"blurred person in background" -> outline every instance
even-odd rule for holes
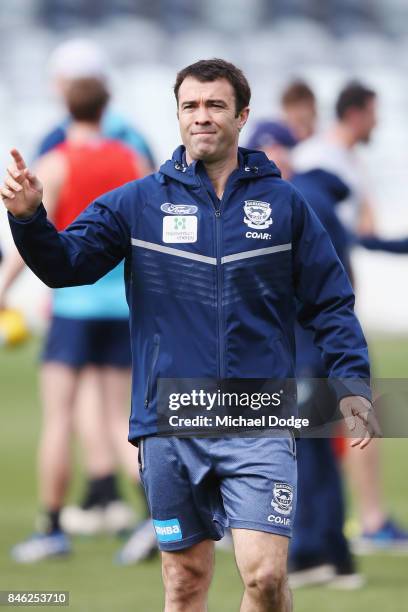
[[[305,438],[297,440],[298,472],[298,499],[293,538],[290,550],[290,584],[294,588],[306,585],[327,583],[341,589],[354,589],[364,585],[363,577],[357,573],[349,545],[343,533],[344,521],[344,498],[338,461],[344,453],[338,452],[339,446],[338,440]],[[302,173],[294,173],[291,163],[291,154],[294,148],[293,143],[279,124],[269,124],[269,151],[278,167],[281,162],[285,169],[285,178],[294,184],[306,199],[329,234],[336,251],[347,272],[351,274],[350,253],[353,246],[357,244],[371,250],[383,250],[387,252],[404,254],[408,253],[408,238],[397,240],[384,240],[377,236],[361,237],[351,234],[339,219],[336,210],[340,203],[350,196],[350,189],[339,177],[332,173],[318,168]],[[336,400],[324,380],[327,376],[320,353],[313,341],[313,334],[298,325],[296,329],[296,373],[300,381],[299,398],[301,415],[318,413],[329,416]],[[262,142],[253,141],[253,147],[261,146]]]
[[[360,82],[351,81],[340,91],[335,105],[336,120],[332,127],[324,134],[315,136],[296,147],[293,154],[293,163],[296,173],[305,172],[318,169],[328,171],[342,180],[349,190],[349,196],[336,205],[336,214],[347,229],[352,234],[370,237],[375,234],[375,220],[373,206],[369,193],[369,187],[364,168],[355,150],[359,144],[368,144],[377,123],[377,97],[376,92]],[[352,484],[360,515],[361,534],[354,542],[356,551],[366,552],[389,547],[408,548],[408,533],[403,529],[388,515],[381,487],[380,464],[380,444],[377,439],[370,447],[367,453],[356,453],[350,448],[346,465],[352,466],[347,473]],[[350,261],[348,267],[349,277],[353,279]],[[375,240],[371,243],[367,240],[366,245],[374,246]]]
[[[136,475],[134,448],[126,443],[128,420],[124,409],[129,400],[131,355],[129,338],[128,307],[123,286],[123,263],[93,285],[60,289],[53,291],[52,316],[43,352],[40,382],[44,415],[39,451],[39,497],[44,512],[42,529],[23,543],[16,545],[11,553],[17,562],[33,562],[47,557],[68,553],[71,547],[62,525],[61,512],[70,479],[71,467],[70,444],[73,425],[74,407],[77,402],[81,417],[80,421],[87,434],[85,458],[90,484],[80,516],[71,516],[71,523],[84,533],[92,533],[97,523],[112,531],[130,527],[133,522],[133,513],[121,502],[112,468],[112,456],[115,467],[119,461],[135,481]],[[62,230],[97,196],[144,175],[147,171],[146,162],[123,143],[103,137],[100,121],[109,99],[109,92],[101,80],[93,78],[73,79],[65,92],[70,118],[65,141],[37,161],[37,170],[45,185],[44,200],[57,227]],[[24,265],[19,255],[7,264],[0,296],[0,304],[4,302],[5,293]]]
[[[87,77],[97,78],[107,86],[108,82],[108,59],[102,49],[95,43],[88,39],[70,39],[56,48],[51,55],[49,62],[49,70],[53,87],[66,106],[66,93],[72,79]],[[105,137],[119,140],[127,144],[146,160],[150,170],[154,170],[155,164],[152,152],[144,136],[129,123],[123,116],[108,105],[103,114],[101,124],[102,133]],[[42,155],[66,139],[67,129],[71,120],[69,114],[43,138],[38,149],[38,155]]]
[[[312,136],[316,132],[317,111],[316,100],[314,92],[306,82],[300,79],[297,79],[290,82],[284,90],[281,96],[282,121],[292,133],[298,143]]]
[[[294,138],[292,133],[288,128],[277,121],[270,121],[266,124],[258,125],[252,134],[247,144],[248,148],[263,151],[271,161],[277,164],[283,178],[287,180],[291,177],[293,173],[291,157],[292,152],[298,141]]]
[[[296,445],[298,464],[298,500],[289,555],[290,584],[294,588],[306,585],[327,583],[340,588],[358,588],[364,580],[356,571],[349,545],[343,533],[344,519],[344,499],[340,472],[331,439],[300,438]],[[269,122],[267,132],[268,142],[267,155],[281,169],[283,177],[299,187],[302,194],[317,214],[331,238],[341,262],[348,259],[348,242],[345,238],[346,233],[335,213],[335,206],[347,196],[350,190],[336,175],[320,170],[297,175],[293,171],[291,157],[296,143],[288,129],[277,122]],[[329,387],[324,381],[314,380],[327,378],[328,374],[322,361],[320,352],[314,344],[313,333],[305,330],[298,323],[295,329],[296,347],[296,377],[303,382],[299,390],[299,412],[301,416],[313,412],[313,403],[317,398],[326,405],[335,402]],[[252,148],[264,149],[265,138],[259,130],[251,137]]]
[[[116,489],[108,483],[116,481],[116,457],[111,453],[110,463],[108,457],[110,446],[103,445],[102,438],[93,426],[94,420],[88,412],[79,408],[76,415],[77,427],[84,452],[85,469],[88,474],[87,487],[80,506],[71,506],[64,508],[61,519],[66,530],[74,534],[91,534],[104,530],[105,521],[101,510],[110,500]],[[77,38],[68,40],[57,47],[53,52],[49,61],[49,70],[54,88],[67,108],[67,93],[72,79],[88,77],[96,79],[109,89],[109,72],[108,59],[100,46],[88,39]],[[100,128],[104,137],[120,141],[134,150],[145,167],[146,172],[154,169],[155,165],[154,157],[144,136],[108,103],[101,117]],[[136,562],[151,554],[157,548],[152,526],[145,520],[138,527],[138,532],[133,535],[128,546],[123,549],[122,563]],[[64,120],[44,137],[38,149],[38,156],[43,155],[65,141],[72,118],[68,113]],[[96,478],[94,472],[106,471],[104,477]],[[127,455],[131,451],[126,449]],[[147,506],[145,512],[147,517]]]
[[[352,81],[345,86],[339,94],[336,104],[336,121],[326,133],[316,135],[302,143],[294,151],[293,162],[296,172],[303,172],[317,168],[324,169],[340,177],[350,189],[350,197],[339,206],[337,211],[343,223],[353,232],[369,235],[375,233],[375,221],[372,201],[369,195],[370,191],[365,170],[356,152],[356,147],[360,144],[368,144],[377,123],[377,96],[375,91],[356,81]]]
[[[286,143],[284,148],[291,148],[300,142],[310,137],[315,133],[317,116],[316,101],[314,93],[307,83],[302,80],[297,79],[290,82],[283,91],[280,99],[281,109],[281,117],[273,120],[261,120],[256,123],[251,133],[247,143],[248,148],[255,148],[264,151],[269,158],[274,160],[272,148],[280,146],[277,142],[275,135],[279,129],[279,140]],[[280,170],[284,173],[286,165],[284,154],[282,150]]]

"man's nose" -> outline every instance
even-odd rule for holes
[[[201,124],[210,123],[210,116],[207,108],[203,105],[197,108],[195,116],[195,123],[197,124]]]

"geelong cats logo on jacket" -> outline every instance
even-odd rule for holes
[[[245,214],[244,221],[248,227],[256,229],[265,229],[269,227],[273,222],[270,218],[272,212],[271,207],[269,203],[260,201],[252,200],[246,200],[244,206],[244,210]]]

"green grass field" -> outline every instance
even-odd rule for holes
[[[36,374],[37,342],[33,341],[20,348],[12,350],[0,349],[0,433],[1,490],[0,505],[0,590],[70,590],[70,609],[76,612],[101,612],[114,610],[118,612],[154,612],[162,609],[163,601],[159,559],[132,567],[123,568],[113,565],[112,558],[122,542],[117,538],[105,537],[74,540],[75,554],[69,558],[27,566],[16,565],[9,560],[8,551],[11,546],[28,535],[33,529],[33,521],[37,508],[35,462],[35,455],[40,423],[40,410],[37,395]],[[385,554],[361,558],[361,568],[367,578],[367,586],[357,592],[345,593],[324,588],[304,589],[295,592],[295,611],[300,612],[406,612],[408,608],[408,556]],[[408,440],[384,440],[384,486],[387,503],[395,517],[408,524],[408,490],[407,486]],[[210,595],[210,611],[234,612],[239,609],[241,585],[231,553],[218,552],[215,576]],[[408,338],[372,338],[371,349],[377,377],[408,377]],[[78,470],[70,497],[76,498],[82,481]],[[137,506],[138,500],[128,484],[124,489]]]

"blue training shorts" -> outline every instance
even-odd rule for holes
[[[139,468],[160,549],[170,551],[184,549],[205,539],[220,540],[223,536],[225,527],[249,529],[291,537],[296,505],[297,466],[295,440],[290,432],[281,432],[284,437],[240,438],[236,437],[220,438],[184,438],[151,436],[139,440]]]
[[[46,337],[42,357],[42,362],[59,362],[74,368],[81,368],[87,365],[94,365],[99,367],[106,366],[121,368],[129,368],[131,364],[131,357],[129,323],[127,319],[79,319],[60,317],[53,317]]]

